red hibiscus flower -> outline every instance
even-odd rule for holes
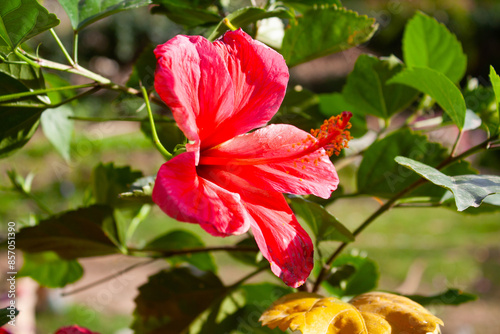
[[[153,192],[153,200],[166,214],[180,221],[198,224],[213,236],[225,236],[245,233],[251,228],[259,248],[271,265],[271,270],[289,286],[297,287],[304,283],[313,267],[313,246],[310,238],[296,220],[282,193],[311,194],[327,199],[338,186],[338,176],[327,154],[340,149],[349,140],[349,112],[331,119],[312,135],[293,126],[282,124],[264,126],[277,111],[284,97],[289,76],[283,56],[254,39],[241,30],[227,32],[221,39],[212,43],[200,36],[177,36],[154,50],[158,61],[155,79],[155,90],[170,108],[179,127],[189,140],[185,151],[160,166]]]
[[[71,325],[73,326],[62,327],[57,330],[55,334],[99,334],[94,332],[93,332],[88,329],[75,325]]]

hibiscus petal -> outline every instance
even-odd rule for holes
[[[224,61],[213,44],[203,37],[199,36],[187,36],[179,35],[154,49],[158,61],[155,76],[155,88],[162,99],[170,108],[179,127],[189,140],[203,144],[203,139],[211,135],[217,128],[219,124],[231,116],[234,108],[234,94],[232,81]]]
[[[186,152],[175,157],[162,165],[158,173],[152,195],[153,201],[169,216],[180,221],[200,224],[201,227],[214,236],[224,236],[244,233],[250,228],[250,217],[241,203],[239,194],[231,192],[198,175],[195,166],[195,152]]]
[[[236,31],[229,31],[220,39],[213,43],[225,62],[234,86],[234,112],[207,141],[207,147],[221,143],[235,136],[264,125],[275,115],[284,97],[289,77],[288,69],[283,57],[277,52],[260,42],[253,39],[240,28]]]
[[[254,187],[238,175],[219,168],[215,166],[202,166],[199,171],[202,176],[232,192],[237,192],[241,195],[242,203],[251,216],[250,223],[256,242],[264,257],[270,262],[272,272],[279,277],[288,285],[295,288],[303,284],[309,275],[313,267],[313,247],[311,239],[297,221],[282,194],[274,191],[266,191]]]
[[[209,164],[225,166],[220,168],[229,169],[231,173],[240,175],[258,188],[301,195],[312,194],[327,199],[337,187],[339,180],[336,170],[323,149],[309,150],[316,143],[316,139],[306,132],[291,125],[277,124],[259,129],[253,132],[238,136],[216,147],[204,151],[200,160],[200,165]]]

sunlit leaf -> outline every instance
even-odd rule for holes
[[[333,6],[331,7],[318,7],[310,10],[304,13],[303,17],[298,18],[296,22],[292,22],[290,27],[286,30],[281,51],[289,67],[292,67],[301,63],[336,52],[343,51],[367,41],[373,34],[377,28],[375,20],[346,9]]]
[[[272,17],[277,17],[287,19],[293,19],[294,17],[292,13],[284,8],[280,8],[270,11],[257,7],[245,7],[237,10],[227,15],[225,19],[229,20],[233,26],[238,27],[236,28],[243,27],[242,28],[252,23],[254,23],[260,20]],[[229,29],[226,25],[225,26],[223,19],[214,29],[212,33],[209,35],[208,39],[212,41],[220,36]]]
[[[182,230],[174,230],[176,231],[171,231],[149,242],[143,249],[147,251],[158,251],[168,255],[169,252],[173,251],[177,251],[185,249],[201,248],[205,246],[202,240],[194,234],[190,232]],[[214,271],[217,269],[212,255],[206,252],[196,253],[181,255],[170,257],[167,260],[174,265],[185,262],[189,263],[201,270]]]
[[[224,296],[227,290],[217,276],[210,272],[206,272],[190,267],[182,267],[162,271],[149,277],[148,282],[139,288],[139,294],[135,300],[136,306],[134,313],[134,321],[131,327],[138,333],[145,334],[152,334],[156,333],[173,334],[181,333],[188,328],[190,323],[209,307],[218,298]]]
[[[99,163],[94,169],[92,173],[92,178],[93,192],[96,204],[106,204],[112,206],[120,205],[126,203],[119,198],[119,194],[127,191],[130,187],[132,183],[143,176],[142,172],[133,170],[128,166],[120,167],[116,166],[112,163],[105,164]]]
[[[441,73],[429,68],[421,67],[412,67],[404,70],[388,81],[388,84],[396,83],[410,86],[432,97],[460,129],[463,128],[466,114],[466,105],[463,97],[460,91],[451,80]]]
[[[285,5],[290,6],[294,9],[300,12],[304,12],[310,9],[311,7],[321,5],[335,5],[342,8],[342,4],[340,0],[284,0],[283,2]]]
[[[402,333],[408,332],[415,334],[439,333],[439,325],[443,325],[442,321],[430,313],[420,305],[407,298],[387,293],[375,292],[363,294],[358,296],[347,303],[333,297],[324,298],[320,295],[310,293],[300,292],[280,298],[269,308],[263,314],[260,319],[263,325],[272,328],[278,327],[284,331],[288,328],[300,331],[304,334],[312,334],[323,333],[327,334],[346,333],[371,334]]]
[[[68,15],[72,26],[75,31],[79,31],[88,25],[107,16],[126,10],[146,6],[150,4],[152,0],[82,0],[78,1],[70,0],[59,0],[59,2]]]
[[[296,215],[303,219],[309,226],[312,230],[316,238],[316,242],[317,244],[322,241],[337,241],[350,242],[354,241],[354,237],[350,231],[343,225],[330,213],[326,209],[320,205],[297,196],[290,196],[288,199],[291,207]]]
[[[81,278],[83,274],[83,267],[75,260],[66,260],[62,259],[54,252],[48,251],[50,252],[34,253],[23,253],[23,266],[18,274],[20,276],[28,276],[35,280],[42,286],[53,288],[63,287],[67,285],[75,282]]]
[[[53,14],[51,14],[35,0],[7,0],[2,2],[0,9],[0,46],[5,45],[12,50],[25,41],[42,32],[56,26],[60,23],[59,19]]]
[[[467,58],[462,49],[462,45],[452,33],[442,24],[438,22],[433,18],[428,16],[421,12],[417,12],[415,16],[410,20],[406,26],[403,38],[403,50],[404,60],[407,66],[428,67],[444,74],[454,83],[458,83],[465,73],[467,64]]]
[[[117,236],[108,236],[113,230],[112,226],[116,224],[113,217],[113,212],[110,207],[99,205],[95,205],[90,207],[78,209],[73,211],[68,211],[41,221],[38,225],[21,229],[16,236],[16,246],[23,251],[34,253],[49,251],[54,251],[63,259],[69,260],[81,257],[87,257],[119,253],[120,251],[112,240],[118,240]]]
[[[417,96],[417,91],[405,85],[385,85],[388,80],[403,69],[403,65],[397,58],[393,56],[389,58],[382,59],[372,56],[363,54],[358,57],[353,71],[349,74],[346,84],[343,89],[342,94],[347,102],[357,107],[356,110],[382,118],[387,119],[410,103]]]
[[[74,121],[68,118],[73,115],[72,109],[66,105],[63,105],[54,109],[49,109],[43,112],[41,118],[40,117],[42,127],[44,134],[51,143],[66,161],[70,161],[70,155],[71,137],[72,139]]]
[[[434,184],[450,190],[454,195],[458,211],[462,211],[470,207],[478,207],[487,196],[500,193],[500,176],[490,175],[467,175],[449,176],[444,174],[438,170],[420,162],[404,157],[399,156],[394,159],[397,163],[410,169]]]

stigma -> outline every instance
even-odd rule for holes
[[[338,156],[343,148],[348,148],[348,142],[353,138],[350,134],[349,129],[351,128],[351,124],[349,121],[352,116],[352,113],[348,111],[344,111],[339,115],[333,116],[324,122],[319,129],[311,129],[311,135],[317,140],[315,144],[318,149],[323,148],[328,156],[332,156],[334,154]]]

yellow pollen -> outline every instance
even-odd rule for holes
[[[352,127],[348,120],[353,116],[350,112],[343,111],[341,115],[333,116],[324,122],[319,129],[315,129],[311,130],[311,134],[318,140],[318,149],[323,146],[328,156],[339,155],[341,150],[348,147],[348,141],[353,138],[348,130]]]

